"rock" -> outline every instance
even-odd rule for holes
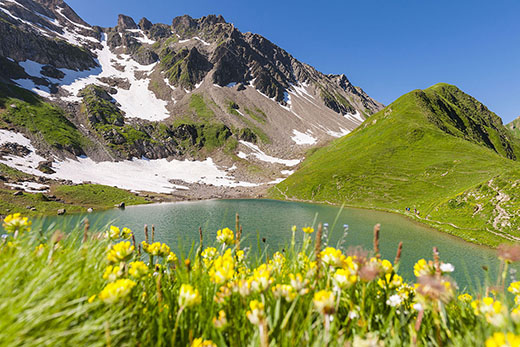
[[[45,161],[39,163],[37,169],[44,173],[49,174],[54,174],[55,172],[52,168],[52,161]]]
[[[66,213],[66,209],[58,209],[57,214],[58,215],[64,215]]]
[[[34,211],[36,211],[36,209],[37,208],[33,207],[29,210]]]
[[[24,193],[20,190],[16,191],[14,194],[13,192],[13,196],[22,196],[23,194]]]
[[[23,157],[27,155],[32,152],[25,146],[15,143],[7,142],[1,145],[0,146],[0,156],[7,155],[13,155]]]
[[[63,72],[50,65],[46,65],[42,67],[41,72],[42,75],[56,79],[62,79],[65,75]]]
[[[244,129],[240,129],[239,135],[239,139],[245,141],[253,143],[257,143],[257,135],[249,128],[242,128]]]
[[[144,30],[148,30],[152,28],[153,24],[146,18],[144,17],[139,21],[139,25],[140,29]]]
[[[30,210],[34,207],[29,205],[28,205],[27,204],[26,209]]]
[[[10,107],[16,109],[17,107],[17,105],[15,104],[11,104]]]
[[[125,203],[123,202],[120,203],[115,205],[117,207],[121,209],[125,209]]]
[[[88,213],[92,213],[93,211],[93,209],[92,208],[88,208],[87,211]]]
[[[138,27],[134,20],[130,17],[119,13],[118,18],[118,23],[117,25],[118,31],[124,31],[127,29],[138,29]]]

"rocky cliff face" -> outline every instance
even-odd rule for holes
[[[301,158],[307,149],[348,133],[369,116],[383,107],[360,88],[353,85],[345,75],[326,75],[299,61],[290,54],[258,34],[241,32],[221,16],[211,15],[197,19],[186,15],[174,18],[170,24],[154,23],[143,17],[137,24],[131,16],[119,15],[116,28],[100,28],[87,24],[62,0],[11,0],[0,2],[0,83],[12,83],[36,93],[44,100],[60,107],[77,130],[88,139],[82,149],[87,156],[99,160],[113,160],[145,157],[149,159],[218,157],[226,162],[237,163],[238,171],[247,169],[251,162],[261,168],[270,167],[276,172],[282,171],[284,160]],[[70,156],[54,148],[54,156]],[[28,133],[21,124],[16,129]]]

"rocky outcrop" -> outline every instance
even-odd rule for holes
[[[138,29],[138,27],[134,20],[130,17],[119,13],[118,18],[118,22],[117,27],[118,31],[123,32],[127,30],[128,29]]]

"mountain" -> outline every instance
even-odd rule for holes
[[[474,242],[495,245],[506,240],[517,240],[519,236],[520,216],[518,212],[520,197],[517,187],[520,182],[520,167],[517,160],[520,156],[519,141],[509,133],[499,118],[480,102],[453,86],[445,84],[438,84],[424,90],[416,90],[404,95],[368,119],[352,133],[316,150],[307,157],[296,172],[271,190],[271,196],[279,198],[317,201],[388,210],[403,213],[448,232]],[[413,212],[415,208],[420,212],[416,217]]]
[[[22,134],[38,154],[36,160],[45,161],[52,172],[43,173],[37,168],[38,164],[18,159],[20,170],[49,178],[72,180],[77,183],[86,180],[136,190],[154,190],[160,192],[184,192],[199,188],[209,191],[209,196],[221,196],[224,190],[256,189],[266,183],[279,181],[292,172],[292,168],[300,162],[308,149],[349,133],[383,106],[349,81],[345,75],[327,75],[300,61],[259,34],[241,32],[221,16],[211,15],[197,19],[186,15],[174,18],[170,24],[153,23],[143,17],[138,23],[128,16],[119,15],[117,26],[103,29],[86,23],[62,0],[11,0],[0,2],[0,127],[4,129],[4,148],[8,134],[12,139]],[[124,178],[113,175],[125,170],[141,172]],[[136,177],[150,179],[149,185],[135,182]],[[0,158],[0,162],[8,165],[14,161]],[[38,95],[27,94],[26,89]]]
[[[518,117],[511,122],[506,125],[506,126],[515,137],[520,138],[520,117]]]

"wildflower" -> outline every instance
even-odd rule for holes
[[[226,314],[224,310],[220,310],[218,314],[218,319],[217,317],[213,317],[213,325],[218,329],[225,327],[227,324],[227,319]]]
[[[378,285],[382,288],[386,288],[387,287],[391,289],[396,288],[402,285],[403,282],[402,277],[396,274],[387,274],[383,277],[385,278],[380,279],[377,281]]]
[[[200,303],[201,302],[201,298],[198,290],[193,288],[191,285],[187,284],[182,284],[180,288],[179,295],[179,306],[182,307],[189,307]]]
[[[166,262],[169,263],[173,263],[178,261],[178,259],[176,255],[174,254],[176,253],[170,252],[167,257]]]
[[[149,244],[144,241],[142,243],[142,247],[145,252],[153,256],[161,256],[166,257],[170,254],[170,249],[168,245],[159,242],[155,242],[151,244]]]
[[[486,340],[485,345],[487,347],[504,347],[512,346],[510,347],[516,346],[514,347],[520,346],[520,336],[510,332],[509,331],[506,335],[502,332],[496,332],[490,337]]]
[[[105,233],[105,237],[111,240],[115,240],[119,238],[120,236],[120,229],[117,227],[112,225],[109,228]]]
[[[132,232],[130,228],[124,227],[121,232],[120,237],[124,239],[130,239],[132,236]]]
[[[310,289],[306,288],[309,283],[309,279],[303,279],[303,277],[300,273],[294,274],[289,274],[289,275],[291,286],[297,291],[299,295],[304,295],[308,293]]]
[[[198,338],[194,339],[191,345],[191,347],[217,347],[217,346],[213,341],[209,340],[203,340],[203,338]]]
[[[328,315],[334,313],[335,307],[335,297],[332,291],[320,290],[314,294],[313,302],[316,308],[320,313]]]
[[[224,255],[220,256],[215,259],[211,268],[209,272],[210,280],[214,283],[221,284],[233,278],[235,272],[234,269],[234,260],[230,249],[227,249]]]
[[[35,247],[35,251],[34,251],[36,255],[37,257],[38,255],[38,257],[42,255],[45,250],[45,245],[43,244],[39,244],[39,245]]]
[[[270,262],[270,266],[271,264],[275,270],[280,271],[283,267],[285,263],[286,260],[284,255],[282,253],[278,252],[274,253],[272,259]]]
[[[312,234],[314,232],[314,228],[310,227],[304,227],[303,226],[302,231],[307,234]]]
[[[115,266],[109,265],[105,270],[104,274],[103,275],[103,279],[107,280],[109,282],[113,282],[115,281],[122,276],[123,273],[121,268],[119,267],[121,266]]]
[[[216,257],[218,254],[218,253],[217,249],[213,247],[211,247],[204,249],[205,250],[201,253],[202,259],[203,257],[203,262],[206,267],[210,267],[212,265],[213,261]]]
[[[111,283],[110,283],[100,292],[99,297],[103,302],[110,304],[114,303],[125,297],[129,295],[131,291],[136,284],[134,281],[127,279],[120,279],[116,281]]]
[[[442,273],[450,273],[454,271],[455,269],[455,268],[452,264],[448,263],[443,263],[440,265],[440,269]]]
[[[458,299],[459,301],[468,302],[472,301],[473,299],[471,295],[466,293],[465,293],[458,295]]]
[[[395,295],[390,296],[388,300],[386,302],[387,305],[394,307],[396,307],[400,305],[402,301],[402,298],[397,294],[393,294]]]
[[[483,315],[489,323],[495,326],[502,326],[505,322],[505,318],[503,313],[504,309],[501,302],[490,297],[485,297],[481,300],[475,300],[470,304],[474,310],[475,315]]]
[[[228,228],[223,228],[225,229],[219,230],[217,232],[217,236],[216,238],[219,243],[230,245],[230,244],[234,243],[234,234],[232,230]]]
[[[261,325],[263,321],[265,318],[264,305],[263,303],[256,300],[252,300],[250,303],[250,310],[246,312],[246,315],[250,322],[255,325]]]
[[[320,256],[321,260],[325,265],[333,267],[342,267],[345,265],[346,261],[346,257],[342,254],[341,250],[333,248],[334,247],[328,247],[321,251]]]
[[[518,324],[519,322],[520,324],[520,306],[516,306],[511,312],[511,317],[514,322]]]
[[[16,214],[11,214],[5,217],[3,222],[3,226],[5,230],[9,233],[15,233],[13,234],[21,233],[30,231],[32,223],[27,217],[21,217],[21,213],[14,213]]]
[[[127,260],[132,254],[133,250],[134,252],[134,247],[135,246],[131,245],[130,241],[123,241],[121,242],[116,244],[111,247],[108,253],[107,258],[109,262],[114,263],[115,263]]]
[[[379,340],[378,336],[374,333],[367,333],[365,338],[360,337],[362,336],[357,335],[354,337],[352,346],[360,346],[358,347],[365,346],[378,347],[382,347],[385,345],[383,341]]]
[[[290,302],[296,298],[297,294],[295,290],[291,285],[283,284],[276,284],[272,289],[272,291],[274,295],[277,299],[282,297],[288,302]]]
[[[517,282],[512,282],[508,288],[508,291],[515,295],[520,295],[520,281],[515,281]]]
[[[253,290],[257,292],[261,292],[268,288],[273,281],[270,275],[271,273],[271,267],[265,264],[261,264],[258,268],[254,270],[251,280],[251,286]]]
[[[413,304],[412,308],[417,311],[422,311],[424,309],[422,304],[420,303],[417,303]]]
[[[87,299],[88,303],[91,303],[96,299],[97,295],[93,294],[95,295],[90,296],[88,300]]]
[[[392,272],[393,270],[393,266],[391,262],[385,259],[384,259],[380,261],[381,267],[382,267],[384,272],[387,273],[387,274]]]
[[[414,266],[414,273],[417,278],[424,276],[431,275],[435,274],[435,269],[432,261],[427,262],[425,259],[421,259],[417,261],[417,262]]]
[[[135,261],[128,264],[130,265],[129,274],[133,277],[138,279],[143,277],[147,275],[149,271],[148,267],[144,262],[140,261]]]
[[[239,263],[243,262],[243,261],[245,258],[245,252],[242,250],[237,250],[235,255],[236,259],[237,262]]]
[[[333,276],[334,280],[338,286],[339,287],[343,289],[351,286],[356,283],[357,279],[357,275],[348,270],[340,268],[340,269],[336,270],[336,271]]]
[[[230,287],[229,287],[225,285],[221,286],[217,292],[214,297],[214,301],[217,303],[221,304],[225,302],[226,299],[230,297],[232,293]]]
[[[453,292],[455,286],[450,281],[443,277],[439,278],[435,276],[426,275],[419,277],[418,284],[416,289],[416,293],[422,296],[423,298],[428,299],[433,301],[440,300],[444,302],[449,302],[452,298],[454,293]]]

